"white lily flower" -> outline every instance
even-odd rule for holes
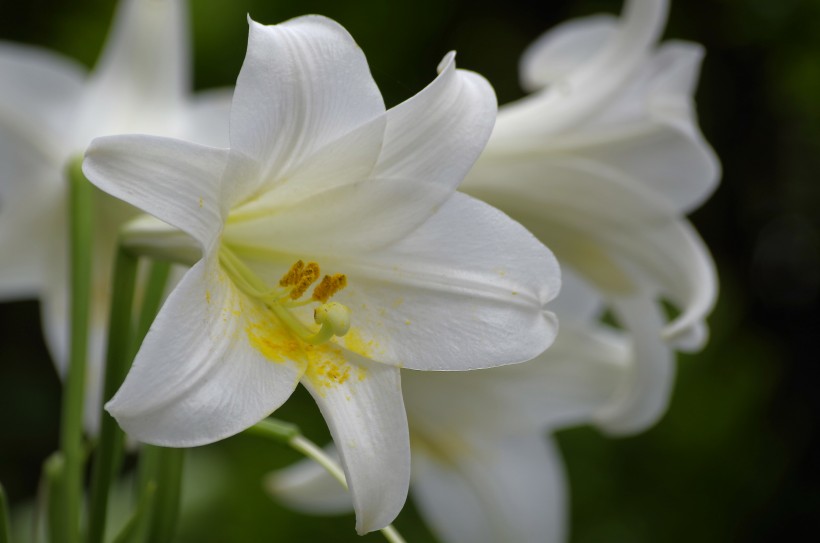
[[[560,281],[554,257],[530,233],[495,209],[454,191],[490,137],[496,110],[494,92],[481,76],[455,68],[452,52],[441,61],[438,78],[414,97],[387,112],[362,52],[343,27],[324,17],[308,16],[270,27],[251,22],[247,55],[236,85],[230,117],[230,149],[217,149],[171,139],[135,135],[96,139],[88,149],[83,171],[97,186],[191,235],[187,237],[148,220],[131,226],[133,245],[194,265],[169,297],[148,334],[121,389],[106,406],[128,433],[142,441],[168,446],[191,446],[217,441],[249,427],[281,406],[300,381],[317,401],[339,449],[357,515],[357,531],[362,533],[384,527],[395,517],[405,500],[409,476],[409,443],[400,382],[400,367],[422,370],[465,370],[525,361],[541,353],[555,337],[556,320],[543,306],[556,295]]]
[[[621,325],[640,343],[632,377],[626,381],[620,398],[599,421],[613,433],[636,432],[654,423],[665,411],[674,375],[673,348],[696,350],[703,346],[708,336],[705,319],[715,303],[717,284],[713,261],[699,236],[682,215],[705,200],[717,184],[720,164],[698,130],[692,99],[703,51],[699,45],[685,42],[656,43],[666,21],[666,0],[627,0],[622,17],[595,16],[563,23],[537,40],[523,56],[521,65],[523,86],[536,92],[499,110],[498,121],[486,149],[463,184],[463,190],[510,214],[554,250],[564,269],[576,273],[591,286],[589,296],[603,298]],[[668,299],[681,313],[661,331],[671,346],[664,352],[646,332],[665,320],[659,301]]]
[[[90,75],[74,61],[42,49],[0,42],[0,256],[0,300],[40,298],[47,342],[61,374],[66,371],[68,355],[67,187],[66,168],[71,160],[81,155],[93,137],[129,131],[184,136],[215,145],[227,142],[227,124],[230,93],[215,92],[192,98],[189,94],[190,85],[185,2],[180,0],[123,0],[97,67]],[[104,356],[111,269],[119,226],[139,212],[100,192],[95,200],[96,214],[89,351],[85,420],[86,429],[95,434],[101,406],[101,372]]]

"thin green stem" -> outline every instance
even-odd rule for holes
[[[70,298],[70,344],[68,369],[63,397],[61,428],[61,450],[64,456],[64,478],[62,502],[65,509],[66,532],[65,537],[69,543],[79,542],[84,463],[83,436],[83,415],[85,387],[92,272],[93,220],[93,188],[81,171],[81,158],[69,164],[68,173],[70,189],[70,279],[71,283]]]
[[[248,429],[246,433],[270,439],[289,446],[307,457],[312,459],[318,463],[347,490],[348,486],[344,472],[340,466],[317,445],[303,436],[297,426],[271,418],[267,418]],[[389,543],[406,543],[404,539],[391,524],[379,530]]]
[[[134,525],[135,541],[150,543],[160,543],[172,541],[178,515],[185,449],[176,449],[145,445],[141,448],[138,481],[139,500],[144,501],[147,491],[153,494],[150,506]]]
[[[63,501],[65,494],[65,462],[64,455],[59,451],[52,454],[46,461],[44,465],[44,471],[46,483],[48,529],[48,539],[50,543],[67,543],[68,539],[69,520],[66,518],[67,510]]]
[[[116,257],[112,287],[106,363],[103,397],[106,401],[112,397],[123,381],[132,361],[132,322],[134,293],[136,282],[138,259],[120,246]],[[101,415],[101,427],[98,447],[92,474],[87,539],[88,543],[102,543],[105,531],[109,491],[121,463],[124,435],[115,420],[103,409]]]
[[[152,481],[146,488],[141,497],[136,510],[132,516],[123,527],[119,534],[114,537],[111,543],[129,543],[139,541],[139,528],[144,518],[151,510],[156,489],[156,485]]]
[[[312,459],[318,463],[347,490],[348,486],[345,475],[341,467],[319,447],[315,444],[301,435],[297,435],[289,441],[289,445],[295,450]]]
[[[11,532],[7,500],[4,488],[0,483],[0,543],[11,543]]]

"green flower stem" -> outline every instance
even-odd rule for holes
[[[83,417],[86,371],[92,266],[93,224],[93,187],[84,176],[81,169],[82,160],[78,158],[69,164],[68,173],[70,189],[70,279],[71,283],[70,306],[70,340],[69,363],[63,395],[61,430],[61,448],[64,458],[64,478],[62,488],[62,502],[65,509],[65,539],[70,543],[78,542],[80,537],[80,519],[83,494],[84,452],[82,423]]]
[[[136,510],[130,519],[129,519],[120,532],[112,541],[112,543],[134,543],[139,541],[139,528],[143,520],[149,513],[152,507],[156,488],[156,486],[152,481],[146,488],[141,497]]]
[[[46,461],[43,468],[46,484],[48,524],[48,542],[53,543],[67,543],[68,539],[69,520],[66,516],[67,510],[63,501],[65,494],[65,459],[63,454],[59,451],[52,454]]]
[[[7,500],[4,488],[0,483],[0,543],[10,543],[11,541],[9,516]]]
[[[176,527],[180,503],[185,449],[171,448],[143,445],[140,457],[140,493],[141,497],[155,485],[156,489],[152,507],[143,520],[140,531],[143,536],[142,540],[151,543],[164,543],[172,541]]]
[[[347,490],[348,485],[342,468],[317,445],[303,436],[298,427],[292,424],[270,418],[266,418],[248,429],[245,433],[267,438],[285,444],[318,463],[340,483]],[[391,543],[405,543],[404,539],[391,524],[380,530],[387,541]]]
[[[107,401],[112,397],[123,381],[131,363],[133,350],[132,323],[134,293],[136,282],[138,259],[120,246],[116,258],[113,276],[103,397]],[[103,408],[101,416],[101,426],[98,446],[92,473],[87,543],[102,543],[105,532],[109,490],[119,468],[122,456],[124,435],[114,419]]]

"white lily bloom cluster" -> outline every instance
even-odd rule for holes
[[[51,354],[61,374],[66,372],[68,353],[68,299],[67,168],[72,159],[78,159],[95,136],[128,132],[138,132],[189,137],[203,143],[215,145],[227,143],[227,117],[231,93],[218,91],[191,98],[185,2],[180,1],[154,2],[123,0],[98,65],[90,75],[75,62],[48,51],[4,42],[0,43],[0,251],[0,301],[35,298],[41,301],[43,324]],[[106,339],[111,271],[119,227],[140,212],[101,192],[95,195],[95,228],[90,342],[85,417],[86,429],[95,434],[101,407],[101,373]]]
[[[413,448],[413,494],[419,510],[441,540],[450,543],[509,541],[524,542],[565,541],[567,536],[567,496],[560,458],[544,432],[589,422],[610,433],[633,433],[653,425],[666,409],[674,377],[674,348],[696,350],[706,343],[705,319],[716,299],[716,279],[711,256],[683,214],[703,202],[718,183],[719,163],[697,128],[692,98],[703,48],[693,43],[671,42],[655,45],[666,20],[667,3],[659,0],[628,0],[622,17],[598,16],[567,22],[540,37],[522,57],[522,83],[535,94],[501,107],[491,140],[461,188],[511,214],[554,250],[563,270],[562,292],[552,307],[563,323],[556,344],[532,362],[512,367],[445,376],[404,372],[403,383]],[[304,462],[269,476],[268,487],[283,502],[301,511],[335,514],[350,509],[350,501],[316,465]],[[678,317],[667,326],[660,302],[667,299],[681,309]],[[600,323],[602,311],[609,309],[622,327],[619,331]],[[469,393],[456,397],[448,393],[452,380]]]
[[[454,52],[443,57],[435,79],[415,96],[387,111],[361,50],[341,25],[321,16],[300,17],[272,27],[250,21],[247,53],[232,96],[222,91],[191,99],[183,1],[124,0],[100,61],[90,78],[68,60],[31,48],[0,43],[0,254],[15,256],[0,260],[0,300],[39,297],[49,346],[62,372],[68,356],[65,166],[85,151],[84,173],[97,188],[90,364],[86,426],[94,433],[101,402],[100,378],[114,250],[118,234],[134,252],[189,267],[156,317],[119,392],[105,405],[129,436],[143,442],[179,448],[212,443],[246,430],[278,409],[301,383],[315,400],[327,423],[350,489],[349,494],[314,463],[303,462],[270,476],[269,489],[293,508],[321,513],[355,510],[358,533],[384,528],[401,510],[411,483],[416,504],[436,535],[445,543],[563,541],[567,538],[566,485],[559,453],[547,432],[590,422],[612,434],[634,433],[653,425],[666,410],[674,378],[675,350],[699,350],[707,341],[706,319],[718,291],[712,257],[684,215],[704,201],[718,183],[719,163],[698,129],[692,98],[703,49],[687,42],[659,42],[668,9],[666,0],[627,0],[622,17],[598,16],[567,22],[540,37],[521,58],[521,83],[532,94],[497,111],[494,91],[480,75],[456,68]],[[666,318],[666,303],[677,316]]]
[[[452,52],[440,64],[438,77],[417,95],[387,112],[362,52],[344,29],[329,19],[311,15],[270,27],[251,22],[248,51],[236,85],[230,115],[230,149],[219,149],[152,135],[113,136],[95,139],[87,151],[83,171],[97,187],[165,221],[139,220],[128,229],[125,242],[144,251],[194,265],[168,298],[149,332],[121,389],[106,406],[127,433],[141,441],[168,446],[192,446],[216,441],[246,429],[279,408],[301,381],[319,405],[341,455],[357,517],[357,531],[363,533],[389,525],[404,504],[410,477],[410,446],[399,369],[466,370],[521,362],[539,355],[554,339],[557,321],[544,307],[557,294],[560,281],[555,257],[526,230],[496,209],[454,191],[484,147],[495,121],[495,96],[489,84],[477,74],[456,69]]]

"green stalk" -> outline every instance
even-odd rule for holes
[[[137,535],[135,541],[150,543],[163,543],[172,541],[178,517],[185,449],[169,448],[147,445],[143,445],[141,450],[138,479],[139,498],[141,502],[148,491],[154,493],[151,506],[136,524],[134,531]]]
[[[51,455],[44,464],[44,471],[46,484],[48,531],[48,539],[50,543],[68,543],[69,520],[66,516],[67,510],[63,501],[65,494],[65,460],[63,454],[58,451]]]
[[[129,540],[161,543],[172,540],[178,516],[184,458],[184,449],[174,449],[147,445],[143,445],[140,454],[138,480],[137,484],[140,504],[145,503],[146,496],[150,494],[150,499],[145,508],[144,513],[135,518],[129,530]],[[148,331],[159,309],[171,267],[169,262],[152,262],[147,283],[142,302],[141,312],[137,323],[134,347],[138,348]]]
[[[288,446],[317,462],[347,490],[348,485],[342,468],[317,445],[303,436],[298,427],[292,424],[270,418],[266,418],[248,429],[244,433],[266,438]],[[390,543],[406,543],[403,538],[392,524],[380,530],[385,539]]]
[[[71,327],[69,361],[63,397],[61,428],[61,447],[64,463],[62,502],[65,509],[65,538],[68,543],[78,542],[80,537],[80,521],[83,492],[84,453],[82,428],[86,372],[86,366],[92,273],[93,219],[93,188],[81,171],[81,158],[71,162],[68,169],[70,200],[69,218],[70,222],[70,323]]]
[[[0,483],[0,543],[11,543],[11,532],[7,500],[4,488]]]
[[[136,510],[130,519],[126,523],[120,532],[112,541],[112,543],[131,543],[139,541],[138,536],[139,526],[152,507],[156,487],[152,482],[142,495]]]
[[[156,476],[157,489],[153,505],[153,512],[150,516],[150,522],[147,541],[154,543],[171,543],[175,532],[179,510],[184,460],[186,450],[182,448],[171,448],[147,446],[156,449],[158,458]]]
[[[136,281],[138,259],[120,246],[116,257],[112,287],[105,375],[103,397],[106,402],[113,396],[123,381],[132,361],[132,328],[133,300]],[[92,474],[87,543],[102,543],[105,532],[109,491],[120,465],[123,447],[124,435],[113,417],[102,408],[100,436]]]

